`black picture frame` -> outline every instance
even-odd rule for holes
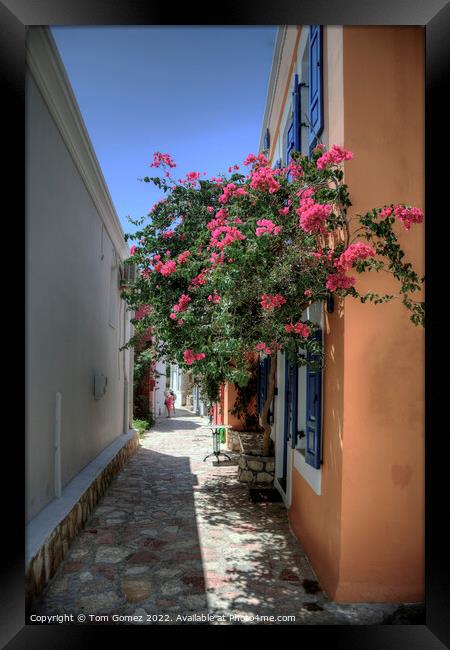
[[[447,377],[439,378],[437,369],[445,367],[444,300],[439,300],[446,290],[440,286],[446,275],[446,255],[441,230],[448,219],[446,193],[449,182],[445,156],[448,149],[448,105],[445,100],[450,56],[450,7],[446,0],[339,0],[316,0],[240,2],[234,0],[219,8],[216,17],[209,5],[187,3],[176,8],[168,3],[152,3],[147,0],[4,0],[0,3],[0,76],[2,80],[3,182],[4,193],[11,199],[12,209],[5,213],[4,234],[8,233],[11,260],[6,268],[15,270],[2,294],[9,315],[13,315],[17,344],[13,347],[18,380],[9,382],[11,397],[3,408],[11,415],[12,397],[21,393],[23,370],[18,358],[25,347],[17,313],[15,292],[9,293],[11,278],[16,282],[19,253],[23,251],[20,227],[24,228],[25,198],[24,158],[26,149],[24,129],[25,40],[28,25],[187,25],[315,24],[394,25],[423,25],[426,31],[426,168],[425,172],[426,220],[427,318],[426,341],[426,430],[425,445],[426,467],[426,625],[370,626],[303,626],[297,641],[303,644],[332,641],[333,648],[435,650],[450,646],[450,595],[449,544],[443,523],[448,517],[448,448],[445,421]],[[78,648],[104,642],[107,629],[102,626],[25,626],[24,571],[24,441],[19,425],[20,402],[17,412],[5,419],[2,478],[6,480],[2,494],[2,537],[7,547],[1,553],[0,643],[11,650],[22,648]],[[154,639],[154,628],[131,626],[113,626],[112,631],[117,642],[123,633],[129,645],[145,633],[147,640]],[[219,634],[225,640],[237,626],[222,626]],[[183,626],[182,633],[203,629],[198,626]],[[273,626],[265,626],[263,634],[273,634]],[[239,625],[239,634],[253,632]],[[11,476],[6,478],[6,466],[13,468]],[[217,627],[208,626],[209,632],[218,633]],[[438,162],[441,153],[445,164]]]

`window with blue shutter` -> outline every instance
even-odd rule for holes
[[[293,120],[288,128],[288,130],[286,136],[286,165],[288,165],[290,161],[290,159],[291,153],[294,148],[294,125]]]
[[[322,26],[318,25],[311,25],[309,32],[309,137],[308,141],[310,156],[313,148],[317,145],[319,135],[322,133],[324,127],[323,104],[323,59],[322,36]]]
[[[268,128],[266,128],[266,130],[264,138],[264,148],[265,150],[269,150],[270,148],[270,133]]]
[[[293,99],[292,112],[292,121],[288,128],[286,136],[286,164],[289,165],[291,153],[293,150],[300,151],[300,92],[298,74],[294,74],[294,84],[292,94]]]
[[[317,469],[321,467],[321,434],[322,424],[321,420],[322,416],[322,368],[311,368],[309,364],[317,358],[308,353],[307,357],[306,376],[306,438],[305,459],[308,464]],[[322,340],[322,333],[320,329],[314,335],[320,344]]]

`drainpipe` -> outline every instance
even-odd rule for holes
[[[61,393],[57,392],[56,395],[55,409],[54,446],[54,485],[55,497],[60,498],[61,496],[61,411],[62,397]]]

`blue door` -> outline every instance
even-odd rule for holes
[[[257,376],[257,412],[260,414],[265,404],[268,392],[268,386],[271,363],[271,357],[267,356],[259,360]],[[268,420],[270,424],[272,414],[269,408]]]
[[[287,452],[289,441],[291,441],[291,446],[295,448],[297,440],[297,425],[298,403],[298,367],[295,363],[291,363],[286,357],[285,364],[285,407],[283,449],[283,475],[279,481],[284,489],[287,475]]]
[[[308,353],[307,358],[308,363],[306,373],[306,444],[305,459],[308,464],[317,469],[321,467],[321,436],[322,394],[322,368],[312,369],[309,364],[315,358]],[[314,334],[320,343],[322,339],[322,332],[320,330]]]

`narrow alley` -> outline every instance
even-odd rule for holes
[[[202,460],[212,449],[211,433],[204,427],[204,421],[185,410],[177,410],[176,417],[159,419],[154,428],[142,438],[140,447],[125,468],[113,481],[33,610],[38,615],[73,613],[76,617],[84,613],[86,623],[128,623],[179,624],[201,622],[201,615],[215,617],[208,624],[270,623],[325,624],[378,624],[395,609],[396,605],[341,605],[329,602],[318,583],[307,558],[289,528],[286,511],[282,503],[254,503],[249,500],[248,488],[237,481],[237,455],[231,452],[232,460],[219,463],[212,459]],[[136,616],[134,621],[122,617]],[[271,616],[275,619],[253,618]]]

